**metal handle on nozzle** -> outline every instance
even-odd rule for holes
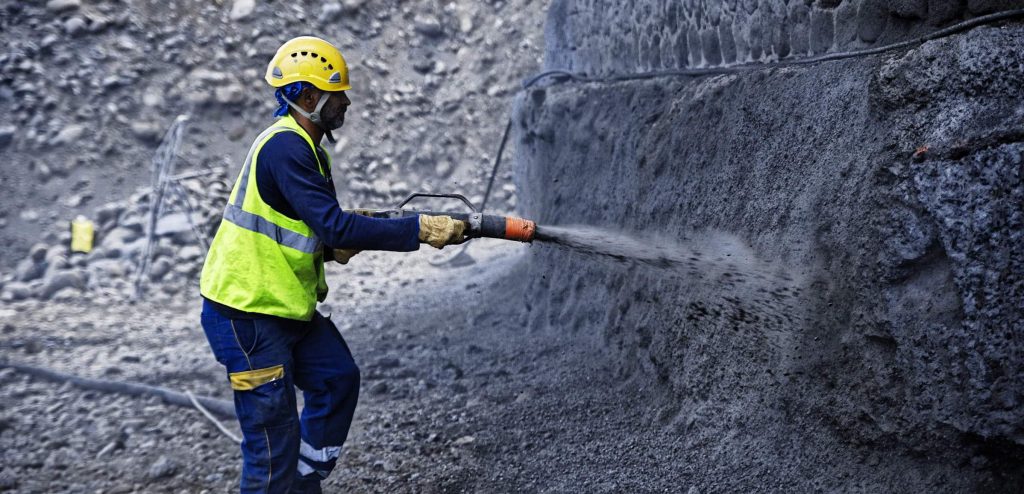
[[[460,194],[434,193],[417,192],[410,195],[397,206],[397,209],[400,209],[414,199],[418,197],[444,198],[457,199],[464,203],[472,212],[476,213],[480,211],[464,196]]]

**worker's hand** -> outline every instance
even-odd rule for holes
[[[353,249],[333,249],[333,256],[335,261],[341,264],[347,264],[352,257],[361,252],[361,250]],[[345,210],[346,212],[368,217],[372,216],[373,211],[368,209],[353,209],[351,210]]]
[[[440,249],[447,245],[458,244],[465,241],[464,232],[466,228],[466,223],[462,221],[456,220],[448,216],[434,216],[421,214],[419,217],[419,240],[429,244],[434,247]]]
[[[333,249],[333,256],[335,261],[341,264],[346,264],[352,257],[361,252],[361,250],[351,249]]]

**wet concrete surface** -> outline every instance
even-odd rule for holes
[[[1012,492],[1021,486],[1020,381],[1022,357],[1019,297],[1023,271],[1018,261],[1021,193],[1020,92],[1010,88],[1021,79],[1021,24],[986,27],[890,54],[796,68],[766,68],[746,73],[699,78],[663,77],[648,81],[557,84],[531,89],[517,101],[518,179],[524,214],[544,225],[584,225],[644,240],[655,233],[677,246],[696,236],[731,235],[756,261],[777,267],[799,283],[801,295],[777,317],[764,317],[738,283],[722,278],[700,284],[644,263],[601,262],[586,253],[538,244],[530,259],[531,327],[593,336],[621,356],[616,369],[626,378],[645,376],[665,387],[672,403],[666,419],[720,452],[697,461],[706,468],[745,471],[749,461],[777,465],[770,474],[736,481],[741,491],[778,481],[797,491],[817,490],[826,479],[834,490],[988,490]],[[549,45],[549,61],[571,56],[587,64],[587,50],[609,40],[575,31],[577,50]],[[779,457],[780,443],[810,454]],[[626,58],[627,73],[644,69],[643,63]],[[816,470],[833,474],[803,475]]]

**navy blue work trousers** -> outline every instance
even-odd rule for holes
[[[320,482],[334,467],[349,430],[358,398],[360,374],[346,343],[331,320],[317,313],[309,323],[279,318],[235,319],[226,317],[204,301],[201,322],[216,359],[226,368],[243,437],[241,448],[243,463],[240,485],[242,493],[320,493]],[[304,405],[300,418],[297,412],[296,397],[293,385],[303,391]]]

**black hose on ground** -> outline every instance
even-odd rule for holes
[[[61,373],[50,369],[21,364],[7,363],[0,363],[0,368],[10,368],[21,373],[34,377],[58,383],[68,383],[83,389],[134,396],[154,396],[160,398],[164,403],[186,407],[193,408],[193,403],[187,394],[165,388],[145,384],[103,380],[83,377]],[[227,418],[235,418],[235,410],[233,402],[204,396],[196,396],[195,400],[212,413]]]

